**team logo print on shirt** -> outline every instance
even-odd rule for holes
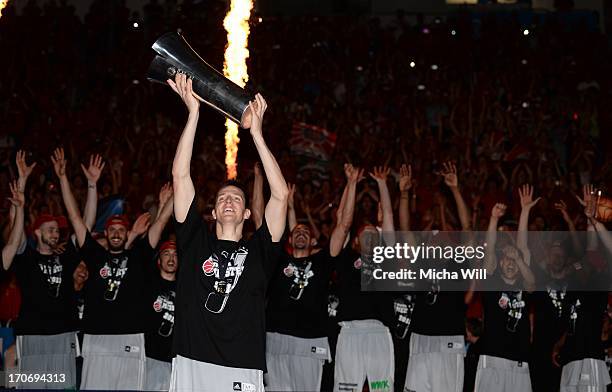
[[[503,293],[498,302],[498,305],[503,309],[507,309],[509,301],[509,300],[508,296],[504,293]]]
[[[105,265],[105,266],[101,268],[99,273],[102,278],[106,278],[108,277],[110,273],[110,269],[108,265]]]
[[[283,273],[288,277],[292,277],[294,274],[294,267],[292,265],[288,265],[288,266],[284,268]]]
[[[357,258],[359,259],[355,260],[353,265],[355,269],[361,269],[363,263],[362,262],[361,258]]]
[[[213,256],[211,255],[202,265],[202,269],[205,275],[209,276],[213,275],[214,271],[217,266],[217,262],[213,260]]]
[[[523,294],[521,290],[517,292],[502,292],[498,303],[501,308],[507,311],[507,320],[506,329],[510,332],[515,332],[518,326],[519,321],[522,319],[523,313],[523,309],[526,305],[523,299]]]
[[[104,266],[100,269],[99,274],[106,282],[106,288],[104,295],[105,300],[110,301],[116,300],[122,281],[128,270],[127,264],[128,260],[128,256],[124,255],[120,257],[114,257],[110,260],[106,261]]]
[[[336,317],[337,315],[337,309],[339,305],[340,300],[339,299],[336,295],[331,294],[329,295],[328,296],[328,316],[331,317]]]
[[[160,325],[158,329],[158,334],[161,336],[166,337],[170,336],[173,330],[174,320],[174,313],[175,307],[174,303],[175,293],[174,291],[161,292],[153,303],[153,309],[158,313],[164,312],[162,316],[162,320]]]
[[[48,292],[51,297],[58,298],[59,296],[59,291],[62,281],[62,277],[63,267],[59,260],[59,256],[55,255],[55,256],[49,258],[44,262],[40,262],[38,263],[40,270],[44,276],[46,280],[47,284]]]

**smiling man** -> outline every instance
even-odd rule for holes
[[[279,242],[285,228],[288,188],[277,162],[266,145],[262,133],[263,116],[267,106],[262,96],[258,94],[255,103],[250,104],[252,123],[250,131],[270,186],[271,197],[266,206],[262,224],[248,241],[243,238],[243,227],[251,212],[247,209],[245,192],[237,182],[226,183],[217,191],[215,207],[212,213],[215,223],[214,231],[210,232],[196,208],[196,193],[190,173],[190,163],[199,113],[199,101],[193,96],[192,81],[178,73],[174,81],[167,81],[189,109],[189,117],[178,144],[173,165],[174,205],[178,250],[182,263],[177,282],[176,309],[173,368],[170,391],[263,391],[263,374],[266,369],[265,348],[265,295],[267,284],[272,275],[280,253]]]
[[[79,253],[90,272],[85,293],[85,306],[83,320],[83,368],[80,389],[113,390],[142,390],[144,383],[145,350],[144,343],[145,318],[143,306],[145,278],[149,273],[156,247],[164,228],[172,212],[172,202],[167,202],[145,237],[136,241],[130,249],[124,249],[129,235],[129,223],[126,217],[121,215],[113,215],[106,221],[104,233],[108,244],[108,250],[94,240],[77,207],[66,172],[67,161],[64,156],[64,152],[62,148],[55,150],[52,158],[54,169],[60,181],[63,200],[79,246]]]
[[[309,226],[304,224],[297,224],[292,231],[289,239],[292,249],[290,254],[283,255],[282,262],[277,268],[268,293],[267,320],[266,324],[267,332],[266,356],[268,371],[266,378],[266,386],[269,390],[316,391],[320,390],[324,361],[331,361],[330,347],[327,336],[328,300],[329,283],[333,269],[345,242],[351,226],[353,218],[357,184],[363,172],[349,164],[344,166],[347,182],[337,213],[337,223],[331,235],[329,246],[317,252],[313,252],[315,240]]]

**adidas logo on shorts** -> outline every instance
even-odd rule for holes
[[[242,382],[233,382],[233,391],[248,392],[255,392],[256,388],[254,384]]]

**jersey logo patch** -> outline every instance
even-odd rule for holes
[[[102,278],[106,278],[108,277],[110,272],[110,267],[109,269],[108,265],[105,265],[105,266],[101,268],[99,273]]]
[[[202,269],[204,273],[206,276],[210,276],[213,275],[214,271],[214,263],[211,256],[202,264]]]
[[[294,267],[292,265],[288,265],[290,266],[285,267],[283,271],[284,274],[288,277],[292,277],[294,273]]]

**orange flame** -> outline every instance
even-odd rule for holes
[[[2,15],[2,9],[6,7],[8,4],[8,0],[0,0],[0,18]]]
[[[228,43],[225,51],[224,68],[224,75],[243,88],[248,80],[248,73],[246,60],[249,56],[248,46],[249,26],[248,22],[253,5],[252,0],[231,0],[230,9],[225,18],[223,24],[227,34]],[[228,179],[235,179],[237,175],[237,161],[238,144],[240,140],[238,137],[238,125],[230,120],[226,120],[226,132],[225,136],[226,150],[226,154],[225,161],[227,169],[227,175]]]

